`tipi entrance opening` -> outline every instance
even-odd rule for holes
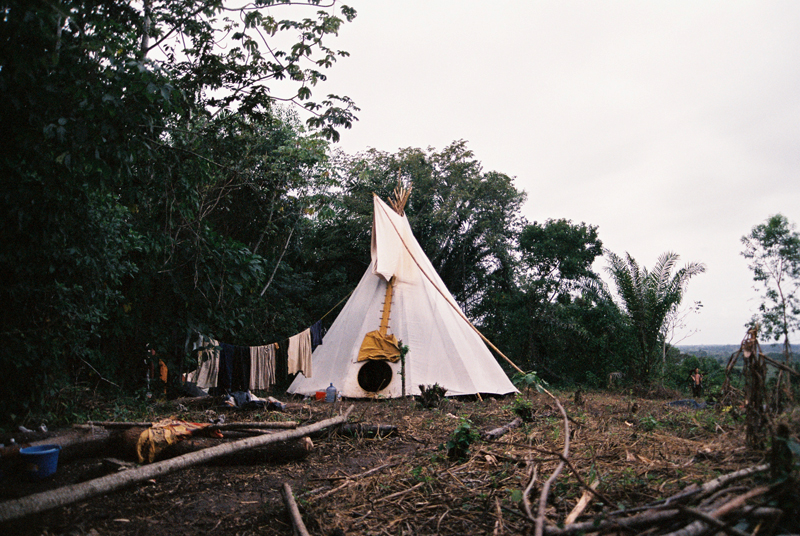
[[[358,383],[361,388],[368,392],[376,393],[388,386],[392,379],[393,373],[391,366],[386,361],[370,360],[365,363],[360,369],[357,376]]]

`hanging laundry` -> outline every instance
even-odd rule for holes
[[[219,367],[216,387],[224,391],[230,391],[233,381],[234,350],[235,348],[233,345],[225,343],[220,343],[220,350]]]
[[[312,378],[311,359],[312,354],[311,345],[311,330],[309,328],[289,339],[288,356],[288,374],[302,372],[306,378]]]
[[[210,339],[208,343],[202,344],[195,343],[196,348],[201,348],[198,352],[198,368],[189,375],[188,379],[202,389],[207,389],[212,387],[216,387],[219,367],[219,359],[220,355],[219,348],[219,344],[215,339]]]
[[[268,390],[272,388],[275,383],[276,370],[275,357],[275,350],[276,344],[269,345],[250,347],[250,361],[251,365],[249,390]]]
[[[247,391],[250,383],[250,348],[243,346],[235,346],[232,371],[232,376],[231,391]]]
[[[289,344],[287,339],[279,343],[275,343],[275,362],[276,366],[275,383],[277,385],[285,385],[288,381],[288,348]]]
[[[317,347],[323,343],[324,330],[321,319],[313,324],[310,328],[311,332],[311,343],[312,353]]]

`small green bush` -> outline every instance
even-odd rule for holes
[[[444,446],[447,451],[449,460],[464,460],[467,456],[471,445],[481,437],[478,432],[474,427],[473,423],[468,419],[462,418],[448,441]]]

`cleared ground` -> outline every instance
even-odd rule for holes
[[[565,423],[553,399],[530,391],[521,398],[532,407],[529,421],[494,441],[473,438],[463,459],[451,459],[444,446],[467,421],[480,433],[506,424],[515,418],[515,398],[467,401],[445,400],[435,409],[423,409],[413,400],[342,401],[334,407],[319,401],[292,405],[285,413],[196,409],[177,413],[174,405],[164,404],[157,413],[203,422],[215,413],[226,413],[227,421],[298,420],[302,422],[319,421],[354,403],[351,422],[397,425],[399,434],[382,438],[353,437],[329,433],[314,438],[314,451],[306,460],[277,464],[192,467],[118,492],[16,521],[0,529],[5,534],[193,535],[202,533],[288,535],[293,533],[279,489],[285,481],[291,485],[311,534],[431,534],[506,534],[533,533],[533,526],[520,502],[534,466],[539,476],[530,496],[535,516],[541,487],[558,463],[564,445]],[[558,392],[570,419],[570,463],[551,487],[545,516],[549,524],[561,524],[585,491],[581,482],[597,481],[602,498],[593,497],[579,521],[590,520],[599,513],[647,504],[723,474],[764,463],[768,453],[748,451],[745,446],[741,408],[696,409],[667,406],[668,400],[651,400],[616,394],[585,392],[577,404],[573,392]],[[106,474],[99,460],[80,460],[61,465],[56,477],[41,483],[4,480],[2,500]],[[782,416],[796,440],[800,431],[800,411]],[[736,483],[745,489],[769,482],[769,473]],[[800,520],[800,507],[789,498],[782,511]],[[800,532],[800,523],[784,521],[781,530]]]

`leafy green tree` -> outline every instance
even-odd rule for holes
[[[759,311],[750,324],[760,323],[766,336],[778,341],[783,337],[785,363],[790,365],[791,357],[790,333],[800,328],[800,297],[798,293],[800,286],[800,236],[795,229],[795,225],[780,213],[768,218],[765,223],[755,225],[749,234],[741,238],[744,249],[741,253],[749,262],[749,267],[753,273],[753,278],[764,290],[763,300],[759,307]],[[789,375],[785,379],[789,383]]]
[[[310,180],[322,139],[336,140],[339,129],[351,126],[356,108],[347,97],[329,96],[312,103],[312,90],[342,53],[324,43],[356,14],[346,5],[337,11],[312,1],[313,16],[297,20],[276,18],[281,9],[298,10],[282,0],[235,5],[221,0],[145,0],[139,4],[123,0],[31,2],[22,0],[1,0],[0,31],[0,121],[8,127],[0,152],[0,228],[6,246],[0,257],[3,336],[6,340],[0,357],[10,388],[0,403],[0,414],[12,419],[39,405],[67,378],[89,371],[123,387],[118,375],[131,370],[145,342],[158,342],[160,353],[178,356],[188,328],[211,326],[223,333],[243,333],[248,322],[246,310],[231,298],[258,296],[278,258],[271,255],[310,206],[293,200],[300,176]],[[288,122],[274,119],[276,99],[297,103],[313,114],[307,125],[317,134],[294,145],[279,132]],[[223,216],[229,200],[248,188],[263,203],[252,209],[256,217],[245,223]],[[267,206],[285,217],[282,224],[261,226]],[[263,143],[255,154],[254,132],[269,133],[272,146]],[[281,79],[288,94],[276,95],[268,89]],[[262,240],[250,240],[259,228]],[[258,164],[256,155],[270,162]],[[245,147],[235,145],[249,137]]]
[[[488,281],[507,269],[512,260],[514,240],[521,224],[519,209],[526,196],[514,188],[511,178],[499,172],[485,172],[464,141],[457,141],[440,151],[407,148],[395,154],[372,150],[350,157],[340,156],[336,165],[343,189],[343,195],[334,202],[331,218],[320,222],[316,244],[320,270],[344,269],[353,287],[369,264],[369,245],[372,216],[372,193],[384,199],[390,197],[399,177],[414,187],[405,211],[415,236],[447,286],[467,315],[476,318],[479,305],[487,296]]]
[[[493,288],[491,305],[486,311],[486,323],[500,340],[506,341],[522,366],[540,371],[550,379],[585,379],[583,372],[593,364],[586,363],[576,366],[582,355],[587,355],[579,345],[593,338],[582,322],[580,308],[588,302],[574,302],[584,281],[598,278],[591,268],[594,258],[602,254],[602,243],[598,238],[596,226],[578,224],[562,219],[525,225],[519,234],[517,252],[518,262],[514,267],[514,285]]]
[[[614,284],[633,330],[638,346],[638,358],[633,373],[633,379],[647,384],[659,370],[658,364],[662,357],[658,349],[663,343],[668,315],[682,302],[688,282],[691,278],[705,271],[705,264],[692,262],[674,272],[679,256],[671,251],[661,255],[652,271],[640,266],[630,254],[626,254],[625,260],[608,250],[609,263],[607,270]]]
[[[587,279],[597,279],[597,274],[592,271],[592,264],[597,256],[603,255],[602,243],[598,237],[597,227],[583,223],[574,225],[569,219],[549,220],[544,224],[534,223],[524,227],[519,237],[519,250],[521,254],[522,280],[523,285],[537,296],[541,302],[551,303],[555,300],[566,300],[570,293],[580,287],[581,283]]]

